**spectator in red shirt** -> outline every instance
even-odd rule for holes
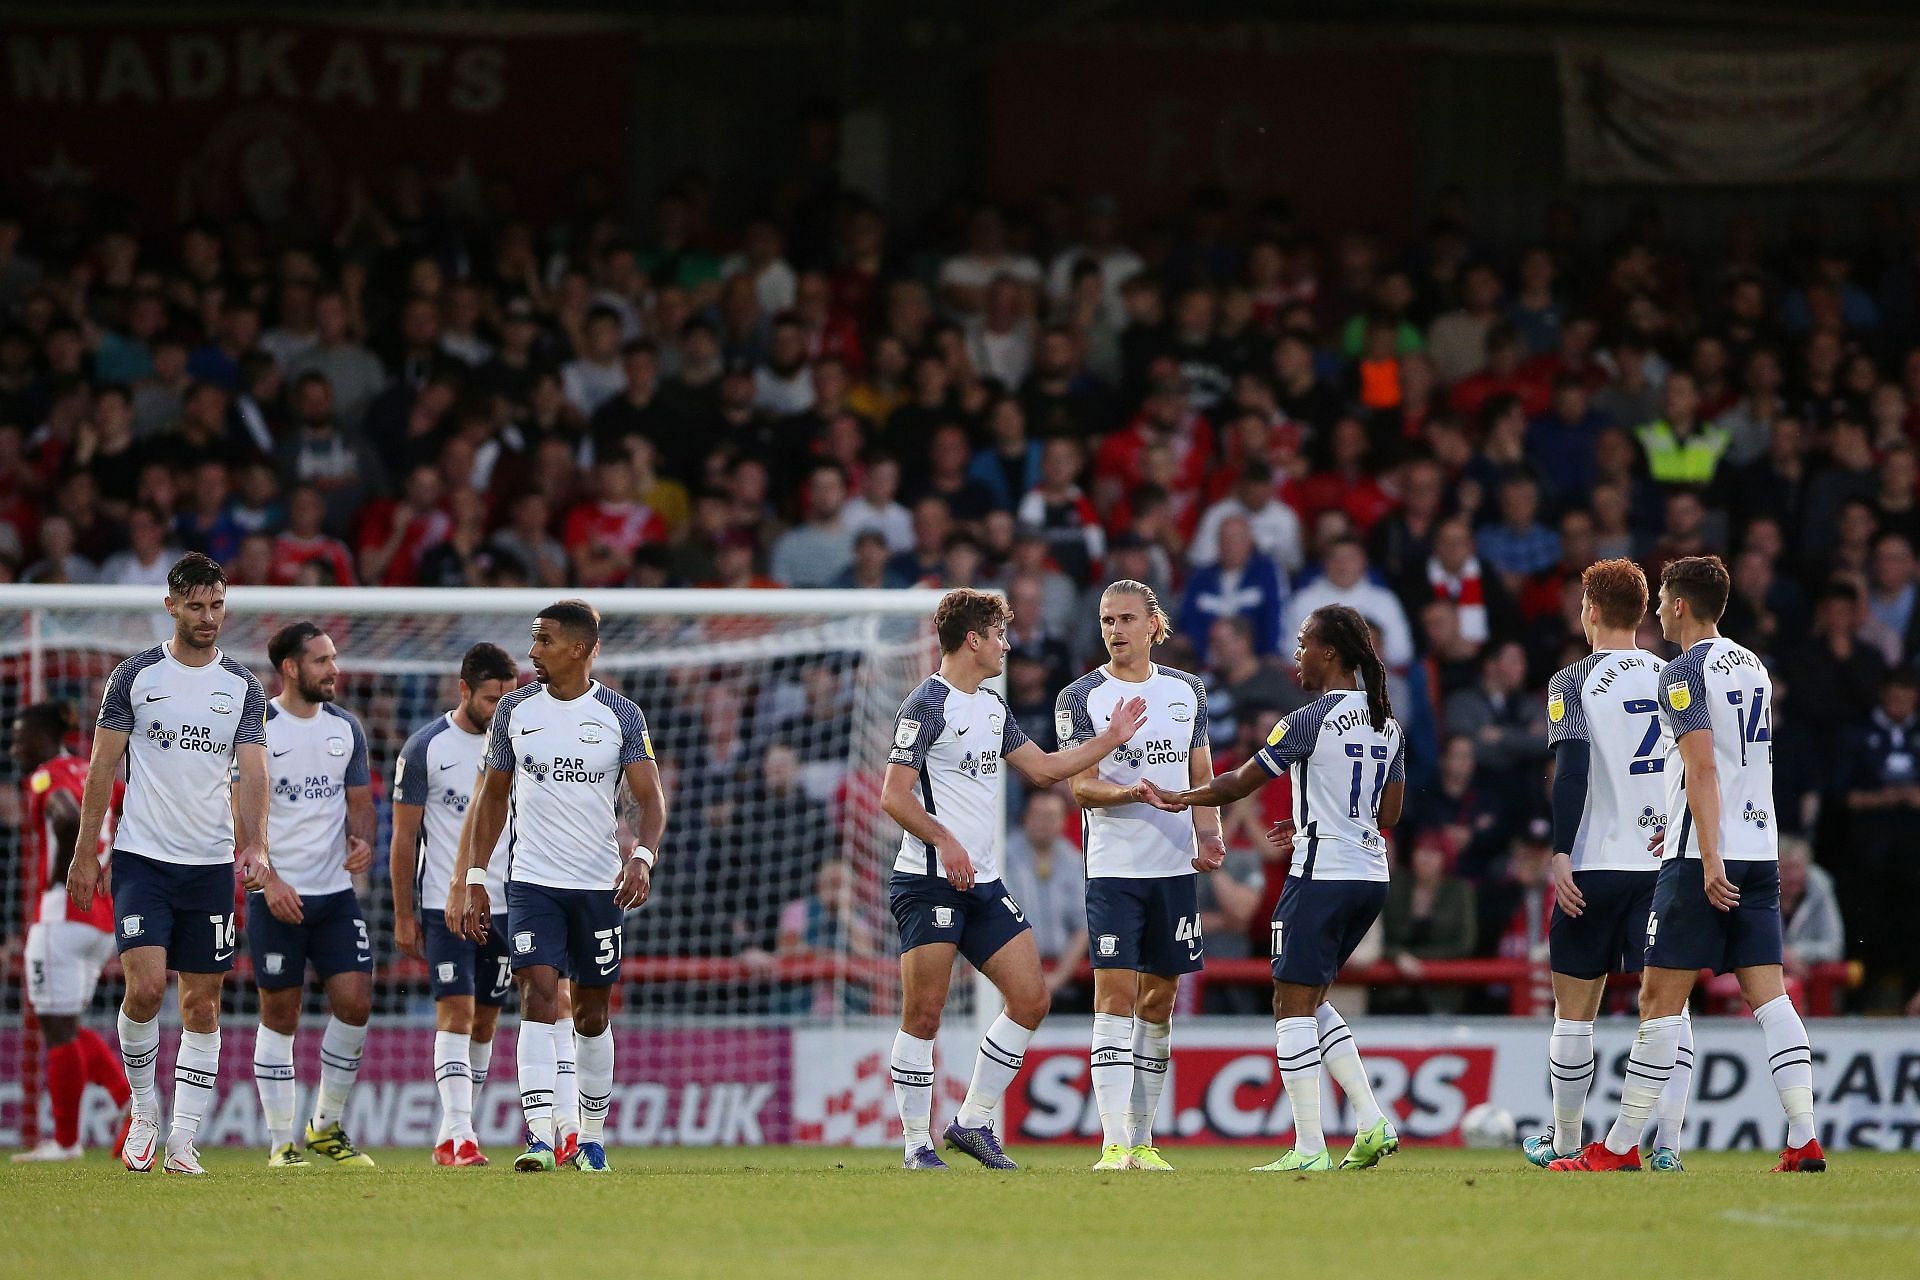
[[[1486,362],[1484,367],[1456,383],[1450,396],[1450,405],[1454,412],[1469,418],[1476,417],[1488,400],[1497,395],[1513,395],[1520,399],[1529,418],[1544,413],[1551,403],[1551,382],[1530,378],[1522,364],[1523,350],[1519,336],[1511,324],[1501,322],[1489,331],[1486,342]]]
[[[624,583],[635,549],[644,544],[665,543],[669,534],[664,520],[638,498],[631,464],[623,455],[600,459],[594,467],[595,498],[575,505],[566,517],[563,537],[578,585],[608,587]]]
[[[353,585],[355,581],[350,552],[345,543],[324,533],[322,525],[326,512],[326,500],[312,486],[300,486],[293,491],[288,501],[288,528],[274,540],[272,578],[276,585],[290,585],[299,581],[302,568],[310,563],[317,563],[334,585]]]
[[[437,465],[422,463],[409,471],[402,496],[396,500],[378,500],[368,505],[361,521],[358,558],[361,579],[370,585],[403,586],[418,584],[417,569],[422,551],[447,537],[450,526],[442,507],[443,483]]]
[[[1084,459],[1078,443],[1058,437],[1047,442],[1042,455],[1040,483],[1025,496],[1017,512],[1021,523],[1044,531],[1058,566],[1071,576],[1084,580],[1095,574],[1105,553],[1105,535],[1093,505],[1077,483]]]
[[[1350,416],[1339,421],[1330,436],[1330,466],[1314,473],[1296,485],[1286,485],[1281,496],[1299,511],[1306,523],[1311,524],[1323,513],[1332,510],[1344,511],[1357,535],[1366,537],[1376,523],[1394,509],[1396,502],[1378,483],[1370,461],[1371,439],[1363,423]]]

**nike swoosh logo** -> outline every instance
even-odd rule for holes
[[[290,753],[291,748],[280,751],[271,753],[272,758],[279,758]]]
[[[223,954],[218,953],[213,957],[216,962],[224,961],[232,958],[235,953],[231,950]]]
[[[599,976],[608,976],[615,972],[618,968],[618,961],[613,965],[599,969]]]
[[[542,727],[528,728],[520,730],[518,736],[527,736],[542,731],[543,726]]]
[[[969,731],[971,726],[959,728],[956,732],[956,736],[964,736]]]
[[[163,695],[149,695],[143,700],[143,704],[168,699],[171,695]]]
[[[458,761],[440,766],[438,771],[445,771],[452,768],[457,767]]]

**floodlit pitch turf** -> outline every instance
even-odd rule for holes
[[[1368,1174],[1252,1175],[1244,1171],[1264,1149],[1168,1149],[1177,1174],[1090,1174],[1094,1149],[1013,1149],[1026,1171],[992,1175],[970,1164],[947,1175],[908,1175],[892,1170],[890,1153],[808,1149],[614,1151],[614,1176],[514,1175],[505,1149],[488,1170],[436,1169],[422,1152],[377,1152],[381,1171],[269,1174],[258,1152],[213,1152],[208,1179],[131,1175],[103,1158],[57,1166],[0,1166],[0,1276],[95,1280],[111,1276],[400,1278],[586,1276],[967,1277],[971,1280],[1060,1277],[1385,1275],[1406,1277],[1609,1276],[1911,1277],[1920,1245],[1920,1155],[1841,1154],[1825,1176],[1768,1176],[1769,1153],[1687,1154],[1687,1175],[1556,1176],[1528,1167],[1516,1152],[1408,1151]]]

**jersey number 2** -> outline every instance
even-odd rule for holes
[[[1622,708],[1629,715],[1649,715],[1646,732],[1635,752],[1629,767],[1629,775],[1641,775],[1664,772],[1665,759],[1655,754],[1660,736],[1659,708],[1656,701],[1649,699],[1631,699],[1623,701]]]

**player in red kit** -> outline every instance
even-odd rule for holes
[[[90,1004],[103,966],[114,951],[112,900],[100,893],[85,910],[73,904],[66,891],[67,870],[75,852],[87,760],[66,750],[65,741],[73,726],[66,706],[49,702],[23,708],[12,725],[11,757],[25,779],[25,849],[34,886],[34,917],[25,948],[29,999],[46,1045],[46,1078],[54,1124],[54,1135],[12,1158],[16,1162],[62,1161],[80,1158],[79,1114],[82,1097],[89,1082],[105,1087],[118,1106],[125,1107],[131,1094],[117,1054],[97,1033],[80,1025],[80,1018]],[[89,854],[96,857],[108,847],[104,843]]]

